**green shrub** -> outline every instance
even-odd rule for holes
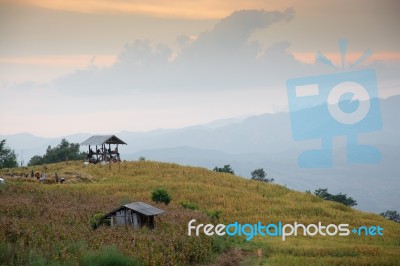
[[[212,248],[214,252],[221,253],[225,252],[227,250],[232,247],[232,243],[230,239],[230,238],[225,235],[226,236],[218,236],[214,237],[212,245]]]
[[[211,211],[207,211],[207,215],[212,219],[215,221],[219,221],[220,217],[222,213],[222,211],[218,210],[215,210]]]
[[[0,243],[0,265],[2,265],[6,263],[9,259],[10,255],[9,249],[10,249],[6,243]]]
[[[165,203],[167,206],[170,203],[171,199],[170,195],[169,194],[166,190],[162,188],[157,188],[159,189],[155,189],[152,193],[152,200],[155,202],[161,203]]]
[[[83,253],[88,247],[87,243],[85,241],[79,240],[77,241],[72,243],[67,249],[71,254],[76,254]]]
[[[85,254],[81,259],[79,265],[86,266],[129,266],[142,265],[137,259],[126,256],[122,253],[114,246],[107,246],[96,252]]]
[[[180,205],[184,208],[192,210],[199,210],[199,208],[197,204],[189,202],[181,202]]]
[[[39,266],[48,265],[48,264],[45,259],[42,258],[38,256],[34,257],[31,260],[31,265],[34,266]]]
[[[90,222],[92,229],[97,229],[99,226],[104,225],[109,225],[109,221],[104,219],[103,218],[104,214],[102,213],[96,213],[91,217]]]
[[[8,186],[6,183],[0,183],[0,194],[6,191]]]

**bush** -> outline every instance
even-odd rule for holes
[[[140,161],[144,161],[147,159],[143,156],[141,156],[137,159]]]
[[[82,257],[79,264],[85,266],[94,266],[92,265],[101,266],[128,266],[141,265],[141,263],[136,259],[126,256],[122,253],[114,246],[107,246],[96,252],[87,254]]]
[[[199,208],[197,204],[189,202],[181,202],[180,205],[184,208],[192,210],[199,210]]]
[[[102,213],[96,213],[91,217],[90,222],[92,229],[96,229],[102,225],[110,225],[109,221],[104,219],[103,218],[104,214]]]
[[[155,202],[160,203],[160,202],[165,204],[168,205],[170,203],[171,199],[170,195],[169,194],[166,190],[162,188],[157,188],[159,189],[155,189],[152,193],[152,200]]]
[[[219,221],[220,217],[222,213],[220,210],[214,210],[212,211],[207,211],[207,215],[213,220],[215,221]]]
[[[0,194],[6,191],[8,187],[8,186],[5,182],[3,183],[0,182]]]
[[[232,247],[232,243],[230,238],[225,235],[223,236],[215,236],[213,240],[212,247],[213,251],[218,253],[220,254]]]

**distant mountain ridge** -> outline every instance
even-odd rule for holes
[[[257,168],[264,168],[270,177],[274,178],[276,182],[298,190],[315,189],[321,187],[327,187],[334,193],[344,192],[357,199],[359,204],[357,208],[378,212],[388,209],[400,209],[400,201],[398,194],[400,187],[400,176],[397,165],[400,160],[400,125],[397,115],[400,104],[400,96],[394,96],[380,101],[383,128],[379,131],[358,135],[359,143],[369,144],[379,148],[382,154],[382,162],[376,165],[354,164],[349,164],[345,161],[346,147],[346,138],[339,137],[334,139],[334,148],[333,167],[329,169],[302,169],[297,166],[297,157],[303,150],[320,147],[320,140],[300,141],[293,141],[289,113],[264,114],[245,118],[230,119],[213,122],[209,124],[176,129],[160,129],[147,132],[133,132],[125,131],[115,134],[129,144],[120,147],[121,157],[127,160],[137,160],[141,155],[150,160],[162,161],[211,168],[230,163],[236,174],[246,177],[250,177],[250,172]],[[34,136],[28,133],[0,136],[0,138],[7,139],[8,145],[18,153],[22,151],[26,163],[32,155],[44,153],[48,145],[54,146],[60,143],[61,138],[43,138]],[[75,134],[64,137],[71,142],[80,143],[90,136],[89,134]],[[319,127],[319,120],[309,121]]]

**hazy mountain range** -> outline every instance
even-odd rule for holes
[[[396,116],[400,105],[400,96],[394,96],[380,101],[383,128],[379,131],[359,135],[359,142],[375,146],[380,149],[382,157],[381,163],[375,164],[348,164],[345,159],[346,155],[346,139],[342,137],[334,138],[333,168],[309,169],[299,168],[297,164],[297,157],[304,150],[316,148],[320,145],[320,140],[302,141],[293,141],[289,114],[285,112],[215,121],[209,124],[176,129],[162,129],[145,132],[132,132],[124,131],[115,134],[129,144],[119,148],[124,160],[136,160],[142,155],[148,160],[173,162],[185,165],[190,165],[206,167],[210,169],[227,164],[231,165],[236,174],[246,177],[250,177],[250,172],[257,168],[264,168],[270,177],[274,178],[276,183],[283,184],[296,190],[314,190],[318,188],[328,188],[331,193],[345,193],[356,199],[358,203],[356,208],[369,211],[379,212],[389,209],[400,209],[399,193],[400,189],[400,176],[397,165],[400,160],[400,143],[399,139],[400,127],[399,120]],[[28,133],[10,135],[0,135],[0,139],[6,139],[9,146],[27,163],[33,155],[44,153],[48,145],[54,146],[60,143],[61,138],[46,138],[34,136]],[[90,136],[88,133],[65,136],[68,141],[80,143]],[[318,117],[309,121],[319,127],[320,121]]]

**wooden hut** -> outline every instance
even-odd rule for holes
[[[118,149],[118,145],[127,145],[126,143],[114,135],[94,135],[80,144],[88,147],[88,159],[87,157],[89,163],[110,162],[120,162],[120,155]],[[94,146],[95,150],[92,149]]]
[[[145,203],[141,202],[135,202],[129,204],[123,205],[107,214],[102,218],[110,221],[110,226],[123,225],[128,225],[134,228],[139,228],[145,226],[149,227],[150,229],[154,229],[154,217],[161,214],[166,212],[162,210]]]

